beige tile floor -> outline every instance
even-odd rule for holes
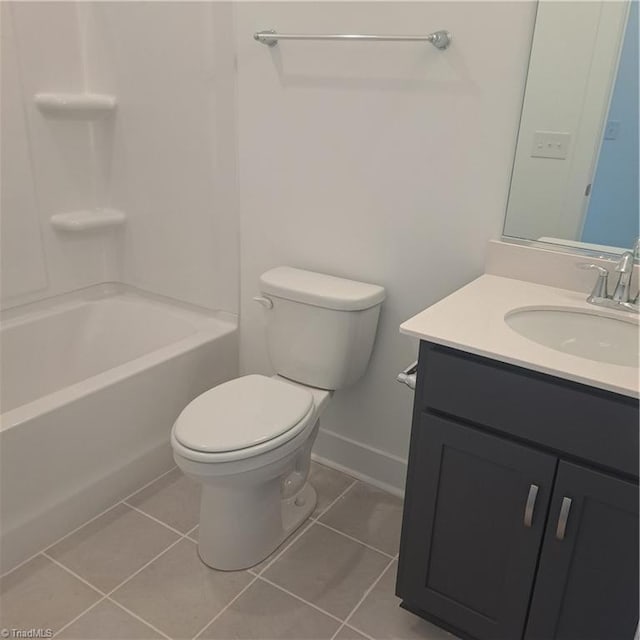
[[[0,579],[0,629],[52,629],[55,638],[86,640],[138,640],[154,638],[186,639],[325,640],[400,639],[451,640],[451,635],[399,608],[394,592],[402,506],[399,499],[337,471],[314,463],[310,477],[319,495],[317,508],[304,526],[261,564],[247,571],[221,572],[206,567],[197,557],[199,487],[175,468],[75,531]]]

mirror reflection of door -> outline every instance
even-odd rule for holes
[[[553,0],[541,0],[538,9],[504,231],[507,236],[602,250],[631,246],[638,234],[638,1],[568,2]]]
[[[639,163],[638,143],[639,135],[638,99],[639,91],[639,19],[638,2],[633,2],[630,10],[617,73],[597,164],[589,195],[586,199],[586,211],[581,237],[581,241],[623,247],[630,246],[629,240],[638,237],[638,205],[640,198],[638,185]]]

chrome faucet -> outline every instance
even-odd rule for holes
[[[598,271],[598,278],[592,292],[587,298],[587,302],[596,305],[625,311],[640,312],[639,295],[632,299],[632,283],[634,268],[634,264],[640,260],[640,238],[635,243],[633,250],[624,252],[615,268],[615,272],[619,273],[618,281],[612,294],[608,294],[608,270],[599,265],[590,263],[579,263],[578,267],[584,269],[592,269]]]

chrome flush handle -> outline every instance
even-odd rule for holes
[[[273,307],[273,301],[269,298],[262,296],[257,296],[252,298],[256,302],[257,302],[267,309],[272,309]]]

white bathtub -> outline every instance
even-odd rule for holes
[[[233,315],[209,313],[117,285],[100,285],[75,294],[5,312],[0,331],[1,376],[0,381],[0,572],[6,571],[173,465],[169,440],[171,425],[184,406],[199,393],[237,375],[237,324]]]

